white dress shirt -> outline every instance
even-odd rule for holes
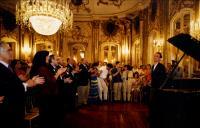
[[[101,71],[100,77],[104,79],[106,79],[108,74],[108,71],[106,66],[102,66],[102,68],[101,66],[99,70]]]
[[[154,63],[153,72],[158,64],[157,62],[155,65]]]

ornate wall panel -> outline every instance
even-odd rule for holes
[[[179,0],[175,1],[172,1],[168,4],[170,4],[170,8],[169,14],[171,19],[170,22],[170,36],[172,36],[181,33],[190,33],[190,25],[191,21],[197,19],[199,15],[198,12],[199,14],[199,1],[191,0]],[[181,61],[180,66],[184,71],[184,76],[187,77],[191,77],[191,75],[195,69],[195,62],[191,57],[187,56]],[[169,54],[170,56],[169,60],[178,60],[183,53],[178,49],[171,45],[169,47],[170,52]],[[176,5],[176,6],[174,5],[175,3]]]
[[[92,55],[94,54],[94,50],[90,50],[92,49],[92,26],[90,22],[75,22],[72,31],[66,35],[66,39],[64,41],[64,46],[63,53],[66,53],[62,55],[65,57],[72,57],[78,61],[80,61],[77,59],[80,59],[80,51],[86,51],[84,52],[86,59],[88,59],[91,63],[92,59]]]

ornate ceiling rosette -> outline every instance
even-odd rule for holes
[[[85,6],[89,4],[89,0],[71,0],[70,4],[68,5],[70,5],[70,9],[75,10],[78,14],[80,10],[85,11],[89,13],[91,12],[91,9],[88,7]]]
[[[104,34],[109,37],[112,37],[116,35],[119,29],[119,26],[117,21],[112,19],[110,19],[102,23],[102,27],[103,31]]]

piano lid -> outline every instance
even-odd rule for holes
[[[185,34],[181,33],[182,34],[179,34],[175,36],[168,39],[169,42],[176,47],[181,50],[188,55],[192,57],[198,61],[200,61],[200,45],[199,41],[190,35],[189,34]]]

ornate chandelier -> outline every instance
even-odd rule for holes
[[[52,35],[56,33],[59,29],[62,30],[68,31],[69,30],[72,28],[73,20],[73,16],[72,12],[69,8],[69,3],[68,5],[67,0],[19,0],[16,6],[16,20],[17,24],[28,27],[30,30],[31,26],[37,33],[44,35]]]

